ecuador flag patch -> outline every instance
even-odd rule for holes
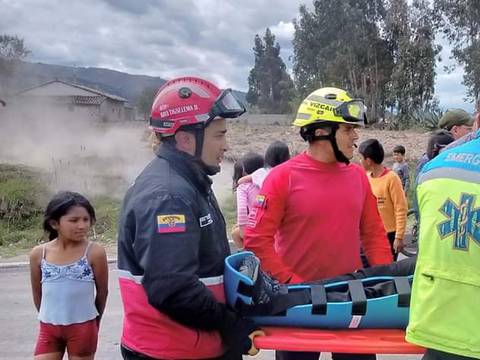
[[[185,215],[179,214],[173,214],[169,215],[157,215],[157,233],[177,233],[186,231],[186,226]]]

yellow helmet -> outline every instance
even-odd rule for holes
[[[341,89],[330,87],[324,87],[316,90],[309,95],[304,99],[299,108],[293,125],[301,127],[320,122],[326,122],[343,123],[357,125],[364,125],[366,122],[366,107],[361,99],[352,99],[347,92]]]

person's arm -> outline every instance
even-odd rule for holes
[[[195,213],[196,206],[177,196],[165,195],[165,196],[153,198],[146,202],[141,202],[135,210],[136,224],[136,238],[135,255],[144,271],[142,283],[147,295],[150,305],[162,312],[181,324],[195,329],[212,330],[218,330],[223,340],[229,348],[239,348],[244,354],[251,348],[251,342],[248,335],[258,328],[251,321],[245,320],[225,304],[218,302],[213,294],[199,278],[198,273],[199,265],[201,233],[198,217]],[[166,219],[170,216],[177,219],[173,226],[166,229],[159,227],[162,216]]]
[[[409,194],[408,193],[410,186],[410,180],[409,169],[408,164],[405,164],[404,169],[405,184],[404,189],[405,194]]]
[[[384,226],[378,211],[376,198],[373,194],[367,178],[365,174],[362,174],[363,180],[363,186],[366,192],[364,204],[362,212],[360,227],[360,232],[365,254],[370,265],[381,265],[391,263],[393,259]]]
[[[244,245],[246,250],[252,251],[260,259],[262,268],[282,283],[286,283],[293,277],[293,271],[286,266],[276,252],[274,246],[274,236],[284,216],[286,198],[288,194],[288,188],[289,180],[288,173],[276,172],[272,170],[271,174],[264,183],[253,210],[250,215],[248,223],[245,229]]]
[[[40,309],[42,295],[41,278],[41,264],[42,250],[42,246],[36,246],[30,253],[30,274],[33,302],[38,312]]]
[[[104,248],[98,244],[94,243],[92,246],[90,255],[93,273],[94,273],[96,292],[95,305],[97,310],[99,314],[98,321],[100,321],[105,309],[108,293],[108,265],[107,260],[106,253]]]
[[[391,179],[389,182],[389,189],[390,197],[392,201],[394,212],[396,229],[395,232],[395,238],[393,246],[394,250],[398,252],[402,250],[404,245],[403,240],[406,227],[407,213],[407,201],[403,189],[400,178],[393,172]]]
[[[237,187],[236,195],[237,203],[237,225],[241,226],[245,226],[247,224],[248,220],[248,194],[247,187],[250,186],[246,184],[242,184]]]
[[[238,186],[239,185],[247,183],[251,183],[252,182],[252,178],[251,175],[247,175],[242,177],[237,181]]]

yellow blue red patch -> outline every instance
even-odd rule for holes
[[[265,195],[258,194],[260,195],[256,195],[255,202],[256,206],[260,208],[266,208],[267,200]]]
[[[185,215],[179,214],[172,214],[168,215],[157,215],[157,233],[177,233],[186,231],[186,226]]]

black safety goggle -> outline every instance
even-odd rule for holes
[[[362,99],[355,99],[350,101],[345,102],[338,106],[333,110],[335,115],[343,118],[344,120],[352,122],[366,122],[366,107]]]
[[[241,115],[246,112],[246,108],[242,103],[233,93],[231,89],[224,89],[220,94],[213,105],[210,111],[210,120],[218,117],[227,118],[235,118]]]

